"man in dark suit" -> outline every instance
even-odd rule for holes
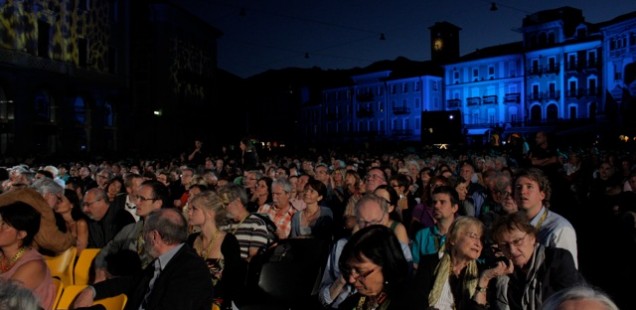
[[[149,310],[174,309],[187,310],[207,310],[211,309],[213,297],[212,280],[207,266],[201,257],[194,252],[190,247],[184,244],[187,238],[187,223],[184,217],[176,208],[154,210],[144,221],[144,236],[146,249],[155,260],[141,273],[133,277],[118,277],[94,284],[81,292],[73,304],[75,308],[88,307],[92,309],[104,309],[102,305],[91,306],[95,300],[118,295],[124,293],[129,297],[124,310],[135,310],[142,309]]]
[[[88,227],[89,233],[88,248],[101,248],[111,241],[118,232],[125,226],[136,221],[129,212],[114,205],[109,202],[106,192],[102,189],[97,187],[88,190],[84,196],[82,204],[82,210],[89,218]]]

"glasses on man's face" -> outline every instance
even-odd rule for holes
[[[89,207],[95,203],[103,199],[100,199],[102,198],[95,200],[91,202],[84,202],[82,203],[82,207]]]
[[[385,215],[383,215],[380,219],[367,221],[362,219],[360,219],[357,221],[358,225],[360,228],[364,228],[368,226],[375,225],[381,225],[383,221]]]
[[[359,271],[354,268],[353,268],[345,272],[350,277],[357,281],[363,281],[377,270],[379,268],[374,268],[370,270],[366,271]]]
[[[524,245],[526,238],[528,234],[527,233],[522,236],[522,237],[515,239],[510,242],[506,243],[507,242],[498,243],[499,248],[502,250],[506,250],[510,251],[513,247],[517,248],[517,249]]]
[[[374,180],[376,179],[383,180],[382,176],[381,176],[374,174],[370,174],[365,177],[365,180]]]
[[[140,195],[136,195],[133,197],[135,201],[145,202],[146,201],[154,201],[158,199],[154,198],[147,198]]]

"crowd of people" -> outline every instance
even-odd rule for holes
[[[636,273],[632,263],[636,256],[636,157],[627,152],[582,148],[570,148],[552,143],[548,133],[538,132],[530,148],[449,151],[430,148],[348,153],[317,149],[301,154],[259,154],[249,140],[241,140],[238,153],[208,152],[197,139],[194,150],[174,159],[158,160],[45,163],[22,164],[0,169],[0,280],[30,290],[42,309],[53,309],[54,289],[44,258],[75,246],[79,254],[86,248],[101,248],[95,259],[91,283],[73,303],[76,308],[91,308],[94,300],[124,293],[128,296],[127,309],[208,309],[215,304],[221,309],[258,309],[262,306],[301,309],[531,309],[602,309],[582,307],[601,304],[606,309],[633,308],[631,279]],[[305,256],[293,251],[305,242]],[[286,267],[272,273],[273,262]],[[309,278],[308,288],[301,284],[300,278]],[[285,296],[288,287],[293,291],[296,296]]]

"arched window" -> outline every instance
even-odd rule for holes
[[[551,122],[559,120],[558,119],[558,109],[556,105],[554,104],[552,104],[547,107],[547,120]]]
[[[73,119],[77,125],[85,125],[86,121],[86,109],[84,99],[81,97],[76,97],[73,103]]]
[[[531,112],[530,119],[532,122],[540,122],[542,119],[541,111],[541,107],[538,105],[536,105],[531,108]]]

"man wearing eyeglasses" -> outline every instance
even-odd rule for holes
[[[113,276],[129,275],[142,268],[146,268],[148,264],[152,261],[152,258],[145,249],[143,239],[143,227],[145,218],[153,211],[162,208],[169,195],[167,187],[158,181],[149,180],[143,182],[131,197],[136,205],[135,211],[140,218],[138,222],[129,224],[122,228],[112,240],[106,244],[95,258],[94,262],[95,268],[95,282],[101,281]]]
[[[135,194],[143,182],[144,180],[142,176],[138,174],[132,173],[127,173],[124,179],[124,184],[126,191],[127,195],[120,195],[115,198],[113,202],[118,208],[123,208],[127,211],[134,217],[135,221],[139,221],[141,217],[137,214],[136,207]]]
[[[135,222],[131,214],[125,210],[117,207],[109,202],[106,192],[102,189],[97,187],[88,190],[83,199],[82,206],[82,210],[90,219],[88,225],[89,233],[88,248],[103,248],[124,226]]]

